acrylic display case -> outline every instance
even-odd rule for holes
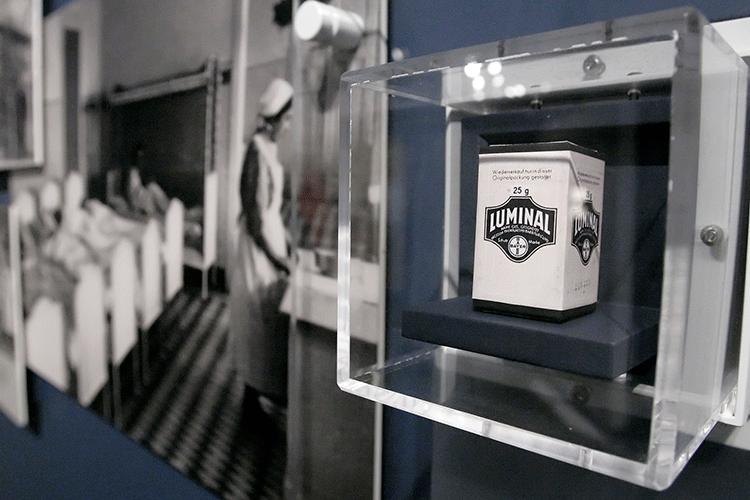
[[[679,9],[456,50],[347,73],[342,77],[339,247],[338,384],[343,390],[432,420],[653,489],[667,489],[717,421],[743,425],[747,417],[747,338],[743,340],[748,211],[748,193],[742,189],[748,156],[746,147],[748,68],[698,11]],[[491,317],[501,324],[486,335],[475,319],[471,305],[479,150],[490,144],[525,144],[566,140],[599,153],[605,159],[604,206],[602,213],[597,310],[601,321],[582,316],[557,326],[531,319]],[[365,293],[359,287],[376,287],[383,314],[386,349],[374,365],[351,334],[361,324],[351,311],[352,298]],[[388,108],[389,168],[379,179],[371,176],[365,113]],[[623,327],[636,332],[624,354],[637,349],[641,353],[605,375],[576,368],[591,361],[594,343],[618,350]],[[382,271],[376,283],[351,279],[351,263],[364,239],[374,235],[377,240],[375,259]],[[581,338],[559,348],[559,328]],[[412,315],[427,308],[435,313],[429,325]],[[421,340],[410,339],[413,328],[422,328]],[[445,304],[461,304],[445,314]]]

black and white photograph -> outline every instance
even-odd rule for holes
[[[5,413],[12,422],[18,426],[25,426],[28,422],[28,405],[26,371],[25,340],[21,322],[20,246],[18,227],[18,215],[14,208],[4,204],[0,206],[0,412]]]
[[[0,88],[0,169],[13,169],[41,163],[43,156],[43,146],[41,134],[42,122],[42,82],[41,78],[42,52],[42,0],[6,0],[0,6]]]
[[[209,3],[196,0],[71,0],[45,16],[45,99],[47,159],[39,175],[25,175],[12,189],[20,220],[23,315],[29,369],[48,384],[220,498],[276,499],[291,495],[327,495],[369,498],[372,485],[375,419],[372,404],[340,393],[335,382],[336,265],[338,185],[338,79],[348,69],[375,63],[383,56],[383,4],[363,1],[321,2],[225,0]],[[306,25],[325,24],[331,16],[343,16],[349,25],[336,39],[326,39]],[[359,257],[365,266],[376,267],[374,248],[363,248]],[[337,468],[351,470],[345,481],[332,482]],[[381,132],[370,138],[376,149],[384,137]],[[374,356],[377,331],[372,324],[372,351]]]

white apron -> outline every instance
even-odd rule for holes
[[[229,305],[230,309],[229,348],[234,359],[238,375],[246,384],[262,393],[268,394],[285,399],[287,394],[288,317],[278,310],[287,284],[286,274],[275,267],[263,251],[244,230],[240,230],[237,253],[234,268],[231,274]]]

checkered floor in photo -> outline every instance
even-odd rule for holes
[[[149,337],[149,363],[145,370],[151,383],[125,405],[125,432],[175,467],[224,499],[282,499],[286,454],[286,439],[283,421],[267,426],[246,429],[242,424],[242,406],[243,384],[235,377],[227,350],[229,315],[226,294],[212,292],[207,299],[201,299],[200,290],[185,289],[179,293],[151,330]]]

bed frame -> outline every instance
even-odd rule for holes
[[[89,406],[110,380],[109,366],[112,366],[112,394],[113,419],[116,425],[121,424],[122,412],[119,375],[121,365],[132,351],[135,365],[134,373],[147,373],[147,332],[167,304],[183,286],[183,228],[184,208],[180,200],[172,198],[164,221],[149,220],[137,245],[124,237],[117,243],[109,263],[81,265],[73,299],[73,327],[69,328],[63,304],[43,296],[26,311],[25,325],[28,366],[61,391],[75,393],[81,405]],[[81,176],[71,172],[64,182],[61,195],[62,223],[76,225],[82,220],[84,188]],[[14,204],[21,206],[21,225],[29,225],[38,215],[35,196],[28,191],[19,194]],[[72,368],[76,375],[74,387],[70,376]],[[141,352],[133,351],[140,342]],[[59,208],[47,205],[46,210]]]
[[[217,91],[219,76],[217,61],[213,57],[208,59],[200,71],[171,77],[157,82],[146,82],[125,90],[116,90],[107,94],[107,103],[114,108],[135,103],[144,103],[149,100],[167,97],[193,90],[206,88],[204,133],[202,139],[204,148],[203,161],[203,195],[202,248],[198,249],[185,245],[184,262],[186,266],[200,270],[202,278],[202,294],[205,299],[208,292],[208,273],[217,260],[218,208],[218,175],[215,168],[217,115]],[[175,197],[180,198],[179,192]]]

